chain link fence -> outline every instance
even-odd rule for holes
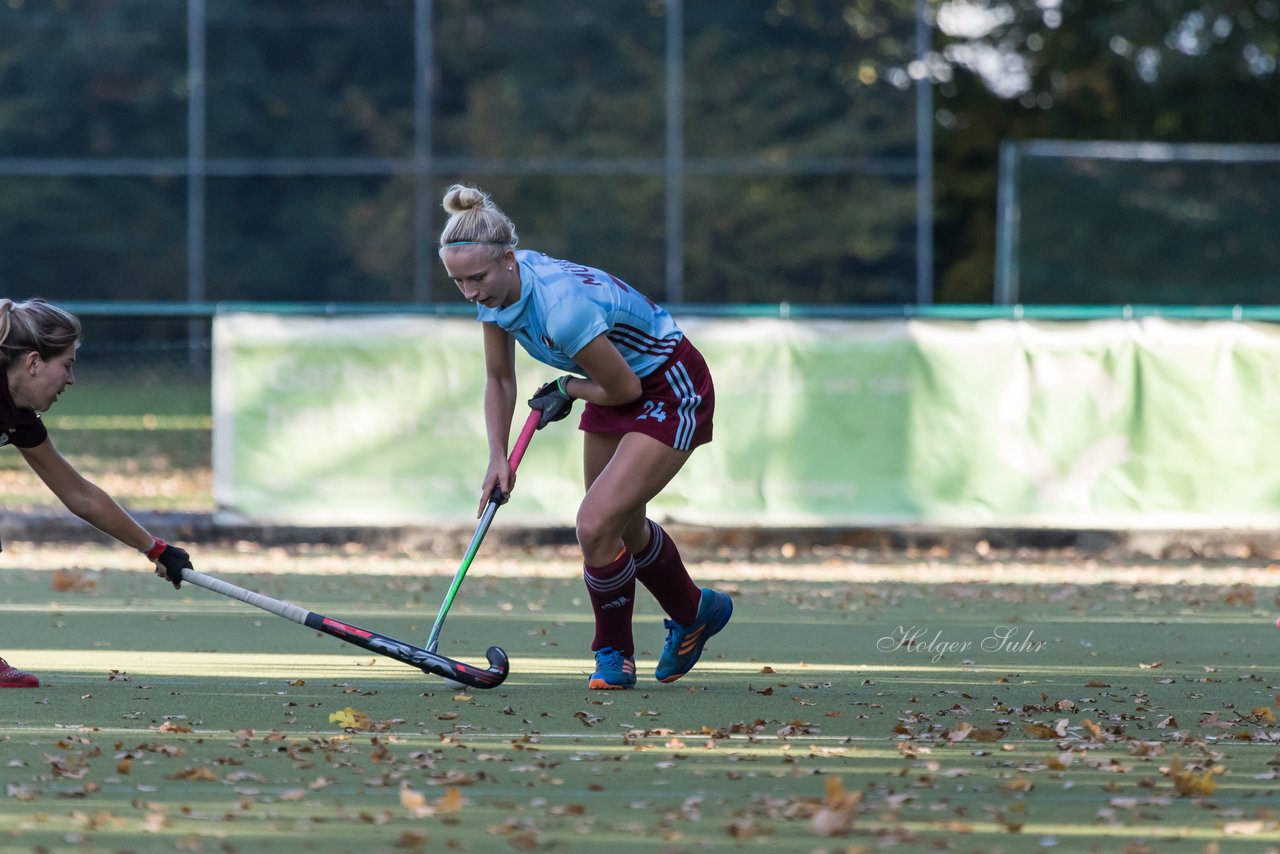
[[[664,303],[930,302],[929,86],[920,58],[928,45],[922,0],[847,5],[836,15],[823,3],[740,0],[730,3],[628,0],[314,0],[305,4],[235,0],[161,0],[150,3],[10,3],[0,8],[0,76],[14,87],[0,123],[0,256],[7,260],[0,289],[55,299],[437,301],[451,290],[434,254],[443,188],[458,180],[487,188],[520,226],[524,245],[607,269]]]

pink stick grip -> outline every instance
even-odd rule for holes
[[[514,474],[522,459],[540,420],[541,414],[540,410],[531,410],[511,452],[508,460],[512,474]]]

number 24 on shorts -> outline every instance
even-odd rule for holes
[[[653,420],[659,422],[665,422],[667,415],[664,405],[665,401],[645,401],[643,405],[644,412],[637,416],[635,420]]]

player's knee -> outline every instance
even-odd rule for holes
[[[621,527],[605,515],[584,506],[579,511],[576,521],[576,534],[578,542],[585,554],[593,554],[615,548],[622,535]]]

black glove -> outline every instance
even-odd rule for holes
[[[570,375],[566,375],[544,385],[529,399],[528,404],[531,408],[542,411],[537,429],[541,429],[551,423],[569,416],[574,400],[568,394],[566,389],[568,380],[576,378]]]
[[[193,568],[188,552],[179,547],[168,544],[164,540],[157,539],[155,545],[145,555],[150,559],[163,567],[163,574],[173,585],[175,589],[180,589],[182,580],[182,568]],[[157,569],[156,574],[161,576],[161,570]]]

